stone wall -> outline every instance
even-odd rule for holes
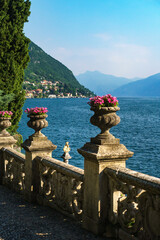
[[[52,207],[60,211],[66,215],[71,216],[75,218],[80,221],[82,218],[83,189],[84,175],[84,171],[81,169],[52,158],[46,157],[42,158],[40,157],[36,157],[33,162],[33,166],[32,168],[33,172],[32,177],[32,184],[30,195],[31,195],[30,200],[46,206]],[[1,172],[2,184],[15,191],[25,196],[26,186],[26,181],[25,164],[26,162],[24,154],[18,152],[11,148],[2,148],[0,151],[1,153],[0,164],[3,169],[1,167]],[[28,198],[25,199],[28,200]]]
[[[37,198],[38,203],[52,207],[68,215],[76,217],[80,221],[82,218],[83,192],[84,172],[82,169],[73,166],[59,161],[55,159],[47,157],[43,158],[38,157],[36,158],[37,164],[37,170],[39,173],[39,178],[40,180],[38,189]]]
[[[106,236],[114,236],[121,240],[128,239],[138,240],[139,239],[144,240],[155,239],[159,239],[160,235],[160,179],[125,168],[121,167],[111,166],[113,167],[107,167],[104,171],[107,177],[108,185],[108,196],[106,204],[108,204],[108,209],[106,229]]]
[[[3,148],[0,150],[1,152],[1,156],[0,160],[1,170],[2,170],[3,168],[3,172],[1,171],[1,173],[2,184],[14,190],[23,194],[25,190],[25,155],[19,152],[18,152],[11,148]]]

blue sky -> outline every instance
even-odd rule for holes
[[[29,18],[29,22],[25,24],[24,32],[28,37],[50,55],[63,63],[76,75],[84,72],[88,70],[93,71],[97,70],[106,74],[110,74],[118,76],[131,77],[145,77],[160,72],[160,0],[31,0],[31,15]]]

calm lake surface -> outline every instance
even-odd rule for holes
[[[127,161],[127,167],[131,169],[155,176],[160,178],[160,104],[160,98],[119,98],[120,111],[116,114],[121,117],[121,123],[114,127],[110,131],[116,138],[120,138],[120,142],[126,146],[130,150],[134,152],[134,156]],[[41,131],[58,147],[53,153],[53,157],[62,160],[61,156],[63,153],[63,147],[68,140],[69,142],[71,150],[70,154],[72,158],[69,163],[83,169],[84,165],[82,156],[77,151],[77,149],[82,147],[86,142],[90,141],[90,137],[95,137],[100,131],[98,128],[90,124],[90,118],[93,114],[88,104],[87,105],[88,99],[27,99],[24,106],[24,109],[38,106],[39,107],[47,107],[49,111],[47,121],[48,119],[49,126]],[[35,131],[26,126],[29,119],[24,112],[19,125],[19,131],[22,135],[24,140]]]

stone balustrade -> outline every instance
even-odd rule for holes
[[[18,192],[24,193],[25,187],[25,167],[25,155],[19,152],[18,152],[11,148],[2,148],[1,150],[3,158],[2,156],[1,161],[1,170],[2,184],[7,186],[12,189]],[[2,171],[3,169],[3,173]]]
[[[37,165],[37,171],[39,171],[39,183],[37,195],[37,201],[41,204],[53,207],[64,213],[68,215],[73,216],[80,220],[82,217],[83,193],[84,171],[81,169],[49,157],[41,158],[43,157],[36,157]]]
[[[25,150],[25,154],[21,154],[13,149],[16,140],[8,134],[0,132],[0,183],[5,185],[16,191],[21,192],[26,200],[51,207],[82,222],[82,227],[96,234],[101,234],[109,238],[141,240],[160,240],[160,179],[136,172],[126,168],[126,160],[134,154],[123,145],[108,130],[119,123],[120,118],[115,115],[119,108],[114,108],[110,107],[101,109],[101,112],[97,109],[91,109],[95,112],[90,122],[101,129],[101,133],[94,137],[77,151],[84,157],[84,170],[58,160],[52,158],[52,153],[56,146],[41,133],[41,129],[47,126],[46,116],[42,118],[35,117],[30,120],[28,126],[34,129],[35,133],[28,138],[22,145]]]
[[[106,204],[109,205],[106,228],[106,236],[114,236],[119,239],[131,239],[135,240],[142,239],[148,240],[150,239],[154,240],[159,239],[160,235],[160,179],[155,177],[133,171],[129,169],[121,167],[111,166],[113,167],[108,167],[103,171],[107,175],[108,181],[108,198]]]

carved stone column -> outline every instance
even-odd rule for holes
[[[9,147],[12,148],[13,148],[14,144],[16,144],[17,141],[8,133],[6,129],[11,126],[10,117],[0,117],[0,149]],[[0,151],[0,184],[2,184],[2,180],[4,175],[4,162],[3,153],[4,152]]]
[[[37,163],[33,160],[38,156],[47,156],[52,157],[52,151],[56,149],[56,147],[45,135],[41,133],[41,129],[48,126],[48,122],[46,120],[47,115],[39,116],[32,115],[28,115],[30,118],[29,122],[27,123],[29,127],[33,128],[36,132],[28,138],[22,145],[22,146],[25,150],[26,155],[25,168],[25,198],[29,201],[33,201],[35,200],[35,196],[34,192],[36,192],[38,187],[40,183],[39,182],[38,170],[36,164]]]
[[[113,126],[117,125],[120,121],[119,115],[118,117],[115,112],[121,109],[117,107],[104,107],[100,110],[92,107],[91,109],[95,112],[90,120],[92,124],[97,126],[101,129],[101,133],[96,136],[95,138],[91,138],[91,141],[85,144],[82,148],[78,149],[78,151],[84,158],[84,174],[85,178],[84,191],[83,216],[83,227],[88,230],[96,234],[100,234],[104,233],[105,229],[107,216],[107,212],[109,207],[107,200],[107,195],[108,187],[107,176],[102,172],[106,167],[112,165],[121,166],[125,167],[126,160],[133,155],[133,152],[128,151],[124,145],[120,143],[119,139],[116,139],[113,135],[109,133],[109,129]],[[119,192],[117,192],[117,197],[119,196]]]

